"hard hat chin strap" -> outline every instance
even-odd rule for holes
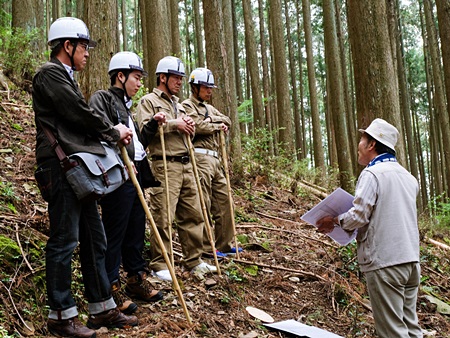
[[[71,55],[68,53],[71,64],[71,66],[72,70],[76,71],[76,67],[74,63],[74,54],[75,54],[78,43],[78,40],[76,40],[73,45],[73,50]]]

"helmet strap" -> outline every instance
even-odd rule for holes
[[[131,101],[131,97],[128,94],[126,88],[126,82],[127,82],[129,77],[129,73],[127,72],[123,73],[125,72],[120,71],[117,75],[117,79],[118,79],[122,86],[122,88],[128,101]],[[125,80],[123,83],[119,78],[119,73],[121,73],[125,76]]]
[[[170,89],[169,88],[167,84],[169,80],[170,76],[170,73],[165,73],[166,77],[166,82],[164,84],[168,92],[171,96],[175,96],[174,95]]]
[[[76,71],[76,68],[74,62],[74,54],[75,54],[78,43],[78,40],[74,40],[76,41],[73,43],[73,48],[71,56],[69,53],[68,53],[71,64],[72,69],[75,71]],[[72,45],[72,42],[70,42],[71,43]]]

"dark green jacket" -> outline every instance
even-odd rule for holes
[[[71,79],[67,71],[59,60],[53,59],[41,67],[33,78],[33,106],[37,131],[36,140],[36,157],[38,164],[52,157],[56,157],[56,153],[51,149],[50,142],[41,127],[41,123],[51,130],[67,155],[83,151],[98,154],[105,154],[105,151],[101,145],[99,139],[111,142],[119,141],[120,134],[108,120],[91,109],[88,105],[76,83]]]

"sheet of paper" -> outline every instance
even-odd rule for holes
[[[295,320],[289,320],[278,322],[270,324],[263,324],[268,327],[289,333],[294,334],[301,337],[322,338],[343,338],[343,337],[322,329],[316,327],[303,324]]]
[[[334,217],[346,212],[353,206],[353,196],[341,188],[337,188],[336,190],[314,207],[302,216],[301,219],[315,226],[316,226],[317,221],[324,217],[329,215]],[[355,230],[351,235],[340,227],[336,227],[332,232],[327,235],[341,245],[346,245],[353,241],[356,237],[357,231]]]

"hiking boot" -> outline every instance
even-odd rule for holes
[[[138,325],[138,320],[136,316],[128,316],[119,311],[117,307],[116,308],[97,314],[89,316],[87,323],[87,327],[91,328],[96,330],[102,327],[111,328],[129,328]]]
[[[96,332],[83,325],[79,320],[77,316],[69,319],[63,320],[48,319],[47,326],[48,329],[51,334],[58,337],[73,337],[92,338],[96,338]]]
[[[113,298],[119,310],[123,313],[128,315],[133,313],[137,310],[138,306],[133,302],[125,296],[124,292],[122,291],[121,286],[119,280],[114,280],[111,285],[111,289]]]
[[[131,298],[142,300],[146,302],[155,302],[160,300],[164,297],[162,292],[151,288],[151,286],[147,278],[147,274],[145,271],[141,271],[136,275],[132,276],[127,279],[127,283],[125,291]]]

